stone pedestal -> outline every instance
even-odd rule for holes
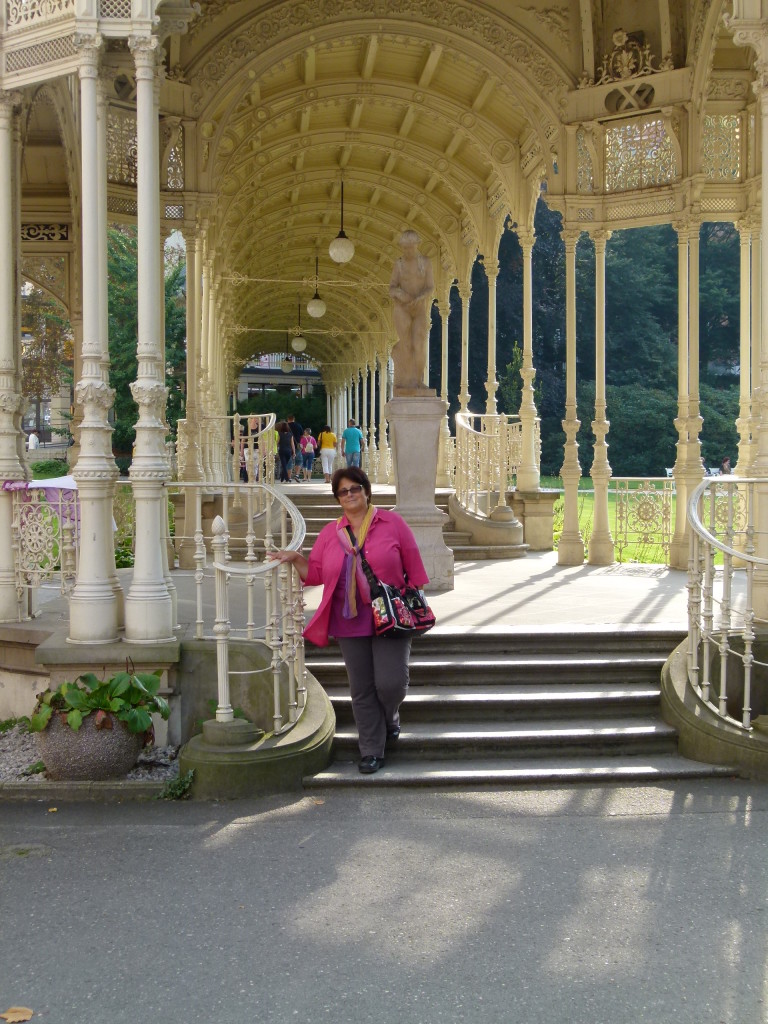
[[[442,530],[447,517],[434,505],[440,431],[446,411],[446,402],[421,389],[416,394],[407,396],[400,391],[385,407],[386,418],[389,422],[397,501],[395,509],[408,523],[416,538],[430,582],[427,589],[431,591],[453,590],[453,553],[445,544]]]

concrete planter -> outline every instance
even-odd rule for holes
[[[87,715],[78,731],[73,731],[67,724],[63,714],[54,713],[47,727],[36,735],[39,753],[49,777],[54,780],[100,780],[123,776],[135,766],[141,749],[143,736],[129,732],[125,724],[110,713],[113,728],[96,729],[95,714]]]

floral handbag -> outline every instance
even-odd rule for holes
[[[385,583],[376,577],[361,550],[361,564],[370,588],[375,631],[376,635],[394,637],[424,633],[433,627],[436,621],[435,616],[430,608],[422,591],[410,585],[405,574],[405,586],[401,589]]]

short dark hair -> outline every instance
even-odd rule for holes
[[[331,483],[333,495],[338,500],[337,493],[341,486],[341,481],[345,479],[362,486],[364,490],[369,503],[371,499],[371,484],[369,479],[364,471],[357,467],[342,467],[334,472]]]

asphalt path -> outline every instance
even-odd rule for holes
[[[13,1005],[29,1007],[37,1020],[61,1024],[304,1022],[430,1024],[442,1021],[538,1024],[763,1024],[768,1021],[767,934],[768,915],[767,788],[743,781],[711,780],[648,786],[491,791],[315,791],[311,795],[229,803],[66,804],[0,803],[0,1014]]]

